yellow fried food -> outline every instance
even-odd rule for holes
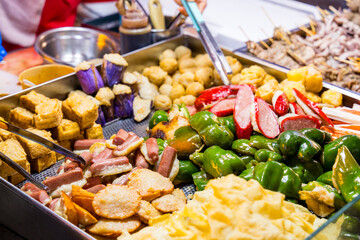
[[[322,101],[320,96],[312,92],[307,92],[306,95],[307,98],[312,101],[316,103],[321,103],[321,101]]]
[[[78,219],[77,212],[75,208],[74,204],[70,198],[65,192],[61,192],[60,204],[60,208],[62,212],[66,217],[67,220],[77,226],[78,224]]]
[[[214,77],[214,73],[212,72],[216,71],[209,67],[200,67],[202,68],[198,68],[195,73],[195,81],[199,82],[200,83],[205,87],[203,88],[208,88],[212,86],[213,85]]]
[[[154,101],[154,105],[155,109],[162,110],[169,110],[171,107],[172,103],[170,97],[165,95],[156,95]]]
[[[177,59],[184,58],[184,57],[188,58],[191,57],[192,52],[188,47],[181,45],[177,47],[176,47],[174,51],[176,55]]]
[[[167,72],[163,70],[163,69],[158,66],[150,66],[152,67],[148,67],[143,70],[143,75],[146,77],[148,77],[150,82],[158,86],[159,86],[164,82],[166,75],[167,77]]]
[[[291,81],[301,82],[304,84],[306,91],[317,93],[321,91],[322,89],[322,82],[323,80],[321,72],[315,69],[313,65],[309,65],[307,66],[290,70],[287,74],[288,80]]]
[[[140,207],[137,213],[138,217],[139,215],[140,220],[146,224],[148,224],[148,221],[152,218],[154,218],[160,216],[161,214],[154,206],[147,201],[141,200]]]
[[[266,75],[266,74],[265,70],[260,67],[256,65],[252,65],[251,67],[245,68],[239,73],[232,76],[231,80],[231,84],[237,85],[238,84],[248,84],[256,86],[261,86]]]
[[[72,121],[67,119],[62,119],[61,124],[53,129],[52,130],[52,134],[58,141],[62,141],[67,140],[74,139],[80,135],[80,128],[78,124],[78,123]]]
[[[85,226],[93,224],[97,222],[97,219],[86,210],[78,205],[74,203],[73,202],[76,211],[77,213],[79,224]]]
[[[41,94],[37,93],[33,90],[32,91],[26,94],[27,95],[22,95],[20,98],[20,107],[22,107],[32,112],[35,112],[35,107],[39,104],[45,101],[49,100],[49,98]]]
[[[192,106],[194,103],[196,99],[196,97],[192,95],[187,95],[183,96],[179,97],[181,98],[175,99],[173,103],[175,104],[179,104],[183,103],[188,106]]]
[[[268,103],[271,104],[274,93],[280,88],[279,85],[278,81],[276,79],[272,78],[273,79],[268,79],[266,83],[259,87],[256,91],[256,95],[264,100]]]
[[[286,79],[280,83],[280,90],[284,92],[287,97],[288,101],[293,102],[295,101],[295,97],[292,92],[292,89],[295,88],[301,92],[302,94],[306,95],[306,92],[304,84],[300,81],[290,81]]]
[[[195,58],[196,64],[198,68],[203,67],[208,67],[213,68],[213,64],[208,54],[198,54]]]
[[[341,106],[342,104],[343,97],[342,94],[334,90],[330,90],[324,91],[321,96],[322,102],[322,103],[326,104],[330,104],[336,107]]]
[[[180,73],[191,72],[195,72],[197,68],[195,59],[191,58],[181,58],[179,61],[179,69]]]
[[[107,218],[116,219],[124,219],[129,217],[135,214],[139,209],[140,205],[141,197],[135,189],[126,186],[118,185],[108,185],[107,187],[99,191],[95,196],[92,204],[96,214],[103,217]]]
[[[195,82],[191,83],[187,86],[186,90],[186,94],[188,95],[192,95],[196,97],[200,95],[200,93],[204,90],[204,86],[200,83],[198,82]]]
[[[172,193],[174,186],[169,179],[164,177],[158,173],[148,169],[139,169],[133,172],[132,172],[129,178],[127,185],[136,189],[139,193],[143,200],[150,201],[164,194]]]
[[[159,59],[160,61],[166,58],[175,58],[177,57],[175,53],[172,49],[167,49],[163,51],[159,57]]]
[[[115,238],[119,236],[124,232],[126,232],[130,233],[136,230],[140,227],[141,223],[141,222],[138,217],[133,216],[131,217],[126,219],[120,220],[115,220],[102,218],[101,217],[97,223],[86,228],[88,232],[106,237],[110,237]]]
[[[102,139],[104,138],[102,126],[99,124],[94,124],[92,127],[85,129],[85,137],[88,139]]]
[[[56,99],[49,99],[49,100],[42,102],[37,105],[36,104],[35,111],[36,115],[34,117],[34,123],[37,129],[47,129],[51,128],[56,127],[60,124],[63,118],[62,108],[61,101],[60,101]]]
[[[78,186],[74,185],[72,185],[72,192],[71,190],[72,201],[89,212],[93,214],[95,213],[94,209],[93,208],[92,203],[94,199],[94,194],[85,190]]]
[[[159,92],[161,95],[165,95],[170,97],[170,94],[172,89],[172,85],[170,84],[164,84],[159,88]]]
[[[178,67],[178,63],[176,59],[174,58],[167,58],[160,60],[159,64],[161,68],[169,74],[173,74],[177,69]]]
[[[183,86],[184,85],[178,84],[174,85],[173,85],[171,90],[170,93],[170,98],[173,100],[177,98],[179,98],[185,94],[185,90]]]
[[[230,56],[226,56],[226,59],[230,66],[232,70],[232,74],[234,75],[235,74],[240,73],[243,68],[242,64],[235,58]]]
[[[195,80],[195,74],[192,72],[186,72],[182,74],[181,74],[178,80],[180,84],[184,86],[184,88],[187,88],[189,84],[193,83]]]
[[[326,221],[318,218],[302,206],[285,201],[285,197],[283,194],[264,189],[257,181],[253,180],[247,181],[232,174],[222,178],[211,180],[207,185],[204,191],[196,192],[193,199],[186,204],[183,210],[169,214],[163,215],[149,221],[150,227],[152,234],[145,228],[134,234],[129,239],[125,236],[118,239],[124,240],[131,239],[140,239],[145,236],[149,239],[192,239],[196,240],[201,239],[290,239],[288,240],[304,239],[320,225]]]
[[[162,196],[152,201],[151,204],[158,210],[164,213],[168,213],[181,210],[185,205],[186,203],[186,198],[184,193],[179,189],[174,189],[173,193]]]
[[[33,123],[34,114],[26,109],[21,107],[17,107],[13,109],[12,109],[9,114],[9,122],[15,125],[25,129],[30,127],[34,124]]]

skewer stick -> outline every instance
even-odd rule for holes
[[[338,15],[340,14],[340,13],[336,8],[331,5],[330,4],[329,8],[331,11]]]
[[[262,40],[260,40],[260,42],[265,48],[269,49],[271,47],[269,45]]]
[[[341,62],[354,66],[358,66],[358,64],[354,62],[347,60],[341,59],[337,57],[334,57],[334,59],[340,62]]]
[[[268,19],[275,28],[276,26],[275,24],[268,13],[264,8],[265,7],[261,7],[262,10]]]
[[[270,43],[274,43],[274,39],[270,37],[269,38],[266,32],[262,27],[261,30],[264,34],[266,37],[267,38],[272,42]]]
[[[326,15],[323,9],[322,9],[318,6],[316,6],[317,9],[320,13],[323,19],[324,17],[325,19]]]
[[[293,51],[289,49],[288,48],[287,53],[293,58],[294,58],[295,61],[298,61],[302,63],[300,64],[306,65],[306,62],[303,58]]]
[[[249,37],[242,27],[239,25],[238,26],[239,28],[247,39],[249,41],[251,41]]]
[[[282,39],[289,45],[291,45],[292,44],[289,39],[286,38],[280,30],[279,33]]]
[[[323,10],[326,15],[331,15],[331,13],[327,10],[325,9]]]
[[[324,61],[322,61],[321,64],[327,67],[332,69],[333,70],[337,70],[334,68],[330,65]]]
[[[309,29],[304,26],[300,26],[299,29],[300,29],[310,36],[314,35],[314,32],[310,31]]]

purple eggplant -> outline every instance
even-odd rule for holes
[[[113,107],[114,100],[111,100],[111,105],[102,105],[101,107],[105,117],[107,123],[108,122],[109,122],[115,119],[114,105]]]
[[[118,84],[113,87],[113,91],[115,95],[114,106],[114,108],[115,116],[119,118],[125,118],[132,117],[133,115],[133,107],[134,95],[130,87],[126,85],[120,84]]]
[[[115,118],[114,113],[114,100],[115,96],[112,90],[108,87],[102,87],[104,88],[100,88],[95,97],[100,103],[101,107],[102,110],[105,117],[106,122],[112,121]]]
[[[76,74],[78,78],[83,91],[87,94],[92,94],[101,88],[104,87],[104,83],[102,78],[100,74],[96,68],[95,65],[85,61],[83,61],[75,68]]]
[[[110,87],[111,87],[122,82],[122,79],[125,71],[128,65],[128,64],[124,58],[119,54],[115,53],[110,53],[112,54],[105,54],[103,58],[102,73],[103,79],[106,85]]]
[[[106,120],[105,115],[103,111],[101,106],[99,106],[98,109],[98,120],[97,118],[96,123],[101,124],[99,125],[103,126],[105,125],[107,121]]]

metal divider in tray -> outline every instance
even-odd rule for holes
[[[67,221],[33,199],[19,189],[23,182],[16,187],[0,177],[0,222],[12,229],[22,236],[29,239],[94,239],[92,236]],[[187,35],[183,35],[146,47],[125,55],[124,56],[129,65],[126,71],[142,71],[146,66],[158,65],[158,58],[163,50],[170,48],[173,49],[180,45],[186,45],[196,54],[205,52],[199,39]],[[32,90],[52,98],[65,99],[70,91],[80,89],[80,85],[75,74],[70,74],[5,97],[0,98],[0,115],[7,120],[10,110],[18,105],[20,96]],[[233,54],[233,52],[223,49],[224,54],[238,59],[245,67],[256,64],[280,81],[286,78],[286,73],[288,69],[281,67],[242,53]],[[150,116],[142,122],[136,123],[132,118],[112,121],[104,127],[104,135],[107,139],[121,128],[127,131],[132,131],[142,137],[146,135],[146,130]],[[337,90],[344,95],[344,105],[351,107],[353,103],[359,103],[360,95],[342,88],[324,82],[324,88]],[[39,180],[43,180],[46,177],[55,175],[61,161],[40,173],[32,175]],[[186,194],[194,193],[195,189],[193,184],[181,187]]]

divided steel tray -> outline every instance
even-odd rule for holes
[[[28,239],[95,239],[79,228],[68,222],[21,191],[18,187],[22,185],[15,186],[0,177],[0,222],[15,231],[22,236]],[[163,50],[170,48],[173,49],[180,45],[185,45],[192,49],[194,54],[205,52],[199,39],[186,35],[182,35],[138,50],[128,54],[124,55],[129,64],[128,71],[142,71],[145,67],[158,64],[158,58]],[[18,105],[20,96],[32,90],[36,91],[52,98],[65,99],[70,91],[80,89],[79,83],[75,74],[70,74],[8,96],[0,98],[0,116],[7,119],[10,110]],[[285,79],[288,69],[275,65],[245,54],[239,53],[235,54],[230,51],[223,49],[225,55],[229,55],[235,57],[246,67],[255,64],[264,68],[267,72],[275,77],[279,80]],[[149,117],[141,123],[137,123],[132,119],[116,120],[108,124],[104,127],[104,135],[107,139],[113,134],[117,132],[119,128],[134,132],[140,136],[145,136],[148,123]],[[351,107],[353,103],[360,103],[360,94],[336,86],[325,82],[323,85],[325,89],[333,89],[341,92],[344,96],[344,105]],[[55,175],[57,168],[61,162],[59,162],[50,168],[33,176],[39,179],[44,179],[45,177]],[[192,193],[194,189],[193,185],[188,185],[181,188],[187,193]]]

